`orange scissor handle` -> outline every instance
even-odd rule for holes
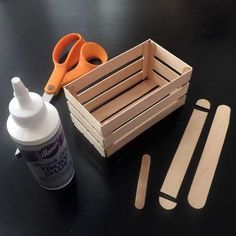
[[[80,51],[81,47],[85,42],[85,41],[81,35],[77,33],[73,33],[66,35],[60,39],[54,48],[52,56],[53,61],[54,65],[54,69],[44,89],[46,93],[51,94],[57,94],[59,91],[61,87],[61,83],[66,72],[79,61],[80,57]],[[65,51],[65,50],[69,45],[73,45],[69,51],[69,52],[65,60],[61,63],[59,62],[60,58]]]
[[[87,42],[82,45],[80,52],[80,58],[79,62],[75,68],[67,72],[64,77],[62,81],[62,86],[63,86],[93,69],[106,62],[107,62],[108,58],[107,54],[104,48],[99,45],[99,44],[92,42]],[[101,62],[98,64],[94,64],[93,61],[96,61],[94,60]]]

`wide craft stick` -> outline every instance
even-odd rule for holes
[[[136,194],[135,202],[135,206],[137,209],[141,209],[144,207],[145,203],[146,194],[148,179],[150,166],[151,158],[149,155],[145,154],[144,154],[142,158],[141,166],[139,175],[137,187]]]
[[[165,194],[171,197],[176,199],[184,177],[191,159],[193,153],[197,144],[199,138],[205,122],[208,112],[206,111],[210,109],[210,104],[206,99],[201,99],[197,101],[197,102],[184,133],[177,150],[168,171],[160,191]],[[165,209],[169,210],[174,208],[178,204],[174,202],[160,196],[159,199],[160,205]],[[204,112],[201,108],[207,109]]]
[[[199,209],[204,207],[207,199],[216,169],[220,156],[229,124],[230,118],[230,114],[231,110],[228,106],[224,105],[220,105],[217,109],[207,140],[197,169],[192,183],[188,197],[188,201],[190,205],[194,208]]]

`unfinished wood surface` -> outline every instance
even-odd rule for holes
[[[77,100],[70,92],[65,86],[64,88],[64,92],[67,99],[86,119],[98,132],[99,133],[101,134],[101,124],[92,116],[90,112],[85,109]]]
[[[113,143],[127,134],[127,132],[131,131],[137,127],[138,125],[142,123],[150,117],[151,117],[156,114],[163,109],[185,95],[187,92],[189,84],[186,84],[185,86],[180,89],[178,89],[170,95],[166,97],[159,102],[155,104],[151,107],[140,114],[134,117],[133,119],[126,123],[122,126],[106,137],[105,136],[104,142],[104,146],[107,147]]]
[[[160,191],[172,197],[176,198],[178,194],[180,188],[184,177],[196,146],[205,122],[208,112],[206,111],[198,110],[198,107],[195,107],[189,121],[181,140],[178,147],[173,159],[166,176]],[[201,99],[197,102],[198,106],[204,105],[207,101]],[[165,209],[169,209],[169,205]],[[163,208],[163,201],[162,206]]]
[[[150,73],[150,77],[149,78],[154,80],[157,81],[157,82],[160,88],[161,87],[162,87],[168,84],[169,82],[165,79],[153,71]]]
[[[134,74],[142,69],[143,60],[142,58],[136,61],[124,68],[118,71],[99,82],[78,94],[77,98],[80,103],[84,103],[88,101],[98,95],[111,88],[115,85]]]
[[[170,210],[175,208],[177,204],[177,203],[172,201],[160,196],[159,198],[159,202],[162,207],[163,208],[167,210]]]
[[[184,97],[180,99],[172,104],[168,106],[164,109],[160,111],[156,114],[148,119],[131,131],[127,132],[126,136],[124,137],[123,137],[111,146],[107,148],[106,152],[108,157],[118,150],[130,141],[146,130],[165,117],[180,107],[185,103],[186,96],[184,96]]]
[[[91,111],[102,105],[108,101],[112,99],[120,94],[124,91],[131,88],[132,87],[137,84],[142,80],[142,71],[138,73],[125,80],[109,89],[108,89],[103,93],[88,102],[89,103],[84,104],[84,107],[89,111]]]
[[[201,99],[196,102],[196,106],[200,106],[198,107],[202,108],[200,107],[210,110],[210,107],[211,105],[209,101],[205,99]]]
[[[146,79],[134,87],[122,94],[112,100],[104,105],[93,112],[92,113],[93,116],[100,122],[101,122],[109,117],[115,113],[131,103],[141,97],[147,93],[151,90],[158,86],[158,85],[155,80],[150,79]]]
[[[147,187],[149,173],[151,158],[148,154],[144,154],[142,158],[141,166],[139,175],[137,187],[135,201],[135,206],[137,209],[141,209],[144,207],[145,203]]]
[[[143,60],[142,73],[143,71],[142,75],[142,79],[144,79],[148,77],[148,72],[149,56],[149,46],[151,41],[150,39],[146,41],[143,46],[144,46],[143,55]]]
[[[143,55],[143,51],[144,47],[143,46],[145,42],[144,42],[123,53],[112,59],[88,73],[83,76],[80,77],[72,82],[65,87],[70,90],[70,89],[74,90],[79,91],[83,89],[92,83],[96,82],[98,80],[104,76],[125,65],[135,59]]]
[[[106,157],[106,155],[105,151],[99,143],[94,138],[80,123],[72,114],[70,114],[72,121],[77,129],[83,134],[92,145],[94,145],[94,146],[100,154],[104,157]]]
[[[161,111],[156,110],[157,114],[154,115],[152,109],[159,101],[173,93],[178,88],[183,87],[187,84],[191,76],[192,68],[188,65],[149,39],[112,59],[88,73],[73,81],[64,88],[65,94],[71,106],[70,110],[79,123],[77,126],[101,153],[101,148],[103,148],[103,155],[110,155],[152,125],[185,103],[185,96]],[[107,137],[112,137],[108,142]],[[111,136],[113,132],[115,135]]]
[[[67,103],[69,110],[72,114],[84,127],[96,140],[103,148],[104,146],[104,139],[91,125],[78,111],[79,110],[76,110],[68,101]]]
[[[151,40],[150,39],[149,46],[149,53],[148,60],[147,77],[149,78],[151,77],[150,73],[151,73],[153,69],[154,57],[155,45],[153,41]]]
[[[189,193],[188,198],[188,202],[193,208],[200,209],[204,207],[206,203],[209,192],[214,176],[220,156],[226,135],[228,129],[230,118],[231,109],[227,105],[222,105],[218,107],[211,127],[209,133],[202,155],[194,177]]]
[[[192,70],[192,68],[187,64],[178,58],[162,47],[154,42],[155,48],[154,55],[165,63],[169,66],[171,67],[181,74],[184,72],[184,68],[189,68],[189,70]]]
[[[162,85],[161,87],[158,87],[154,90],[145,95],[125,108],[118,112],[113,116],[110,117],[102,123],[101,129],[104,136],[106,136],[114,130],[116,129],[129,120],[157,102],[172,92],[177,88],[182,86],[187,83],[190,79],[191,75],[191,71],[189,71],[170,83],[166,83],[163,85],[163,80],[159,80],[158,84],[159,86]],[[158,80],[154,78],[157,82]]]
[[[154,70],[160,74],[169,81],[172,81],[178,77],[179,77],[179,74],[178,74],[162,63],[154,58],[153,70]]]

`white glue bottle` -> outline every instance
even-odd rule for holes
[[[22,82],[17,76],[12,79],[12,84],[14,92],[14,98],[10,101],[9,106],[10,114],[7,121],[7,128],[10,135],[16,144],[21,153],[23,158],[26,162],[35,178],[43,188],[50,190],[55,190],[63,188],[73,179],[74,173],[74,169],[72,160],[61,123],[59,115],[55,107],[49,103],[42,100],[41,96],[35,93],[29,92]]]

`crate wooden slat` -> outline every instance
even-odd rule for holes
[[[163,118],[181,106],[184,105],[188,89],[192,71],[192,67],[187,64],[151,40],[148,40],[114,58],[90,72],[67,85],[64,89],[72,121],[77,129],[89,140],[103,157],[107,157],[111,155],[137,136]]]

